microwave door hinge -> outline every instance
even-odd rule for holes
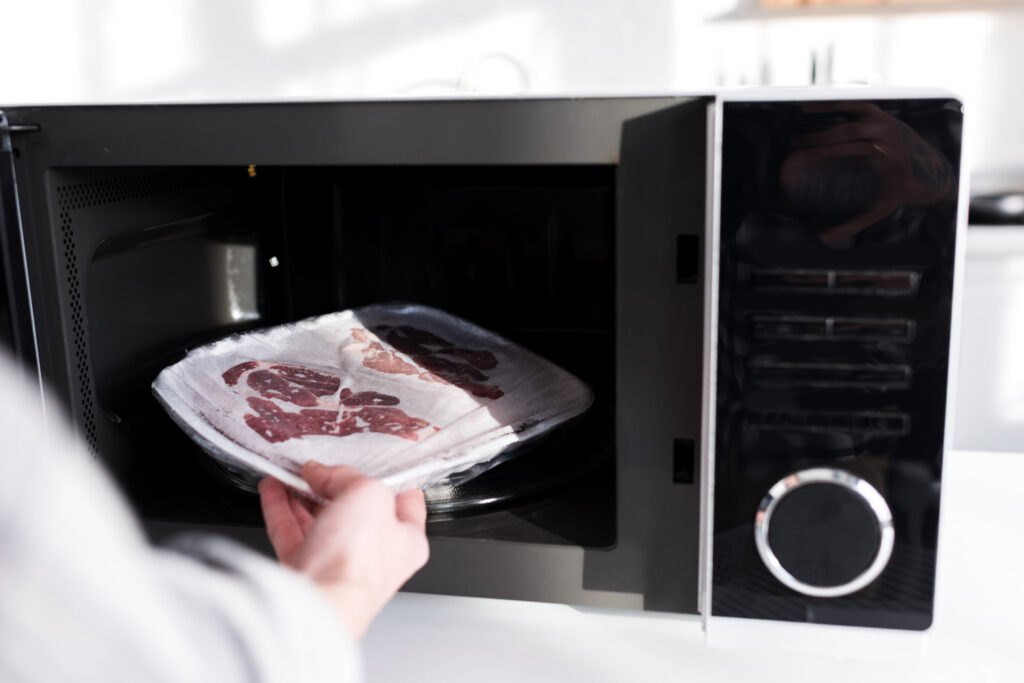
[[[0,277],[4,278],[7,301],[0,303],[7,305],[7,310],[13,330],[13,349],[15,356],[24,363],[24,368],[35,368],[41,396],[44,389],[38,364],[38,346],[30,286],[26,270],[27,259],[25,252],[23,227],[18,203],[15,164],[17,149],[12,146],[11,133],[35,132],[41,129],[37,124],[10,124],[4,112],[0,109],[0,260]],[[45,401],[43,407],[45,420]]]
[[[10,138],[11,134],[38,132],[42,127],[38,124],[10,124],[7,119],[4,113],[0,110],[0,151],[5,151],[9,152],[12,150]]]

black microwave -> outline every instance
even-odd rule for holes
[[[409,590],[787,622],[924,630],[932,623],[942,459],[945,447],[960,189],[962,106],[949,96],[804,92],[605,98],[14,107],[0,113],[3,285],[0,333],[27,370],[66,405],[82,443],[112,472],[156,538],[183,529],[211,529],[265,547],[256,498],[210,461],[167,417],[149,392],[155,374],[196,346],[227,335],[375,302],[406,301],[439,307],[501,333],[573,372],[591,386],[597,398],[587,414],[525,447],[524,452],[470,482],[428,490],[432,560],[407,586]]]

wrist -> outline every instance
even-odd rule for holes
[[[329,602],[352,637],[357,640],[362,638],[380,608],[371,597],[371,592],[364,587],[343,581],[320,582],[314,579],[314,583],[327,597]]]

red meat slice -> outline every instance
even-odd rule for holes
[[[387,350],[378,342],[372,342],[367,350],[363,350],[364,356],[363,365],[372,369],[388,374],[416,375],[420,372],[417,367],[401,359],[396,352]]]
[[[301,386],[293,384],[287,379],[276,373],[269,370],[258,370],[249,374],[247,381],[249,387],[256,390],[265,398],[281,400],[305,407],[313,407],[319,405],[318,397],[312,392]]]
[[[343,420],[354,418],[366,423],[368,431],[378,433],[389,434],[416,442],[419,438],[417,432],[430,425],[426,420],[409,416],[403,411],[398,408],[370,406],[353,412],[345,411],[343,415]]]
[[[451,360],[440,356],[428,355],[419,355],[412,357],[420,366],[434,373],[455,384],[467,381],[482,381],[488,379],[487,376],[469,364]]]
[[[274,365],[270,369],[280,373],[281,377],[292,383],[300,385],[317,396],[328,396],[337,392],[340,386],[340,379],[333,375],[323,372],[302,367],[283,365]]]
[[[467,361],[475,367],[482,370],[494,369],[497,365],[497,360],[493,353],[483,350],[474,350],[458,348],[449,348],[437,352],[459,357]]]
[[[241,363],[234,366],[223,373],[222,376],[226,384],[230,386],[236,385],[242,374],[248,370],[253,369],[259,366],[258,362],[251,361]]]
[[[222,377],[228,386],[236,386],[243,375],[248,374],[245,385],[261,395],[247,397],[246,402],[255,413],[243,415],[246,424],[268,442],[275,443],[310,435],[322,435],[342,437],[357,433],[372,432],[386,434],[413,441],[420,440],[420,430],[430,426],[427,420],[410,416],[396,406],[401,402],[397,397],[373,391],[356,392],[348,388],[342,389],[336,399],[329,399],[340,387],[340,379],[328,373],[300,366],[247,361],[234,366],[223,373]],[[296,405],[301,409],[294,412],[281,407],[275,400]],[[342,406],[356,409],[342,411]]]
[[[489,370],[497,367],[498,361],[491,351],[457,348],[454,344],[427,331],[405,325],[397,326],[381,325],[374,328],[393,348],[411,357],[418,367],[411,365],[376,341],[372,341],[366,330],[356,329],[351,332],[354,340],[369,345],[362,350],[364,366],[389,374],[416,375],[418,379],[451,384],[479,397],[494,399],[500,398],[505,393],[499,387],[485,383],[489,378],[480,370]],[[458,360],[439,355],[455,356]]]
[[[401,401],[396,397],[371,391],[353,393],[350,389],[346,388],[341,393],[339,398],[342,405],[347,407],[366,406],[391,406],[396,405]]]
[[[408,355],[417,355],[428,354],[440,349],[454,346],[452,343],[426,331],[406,325],[402,325],[395,327],[380,325],[375,330],[386,334],[385,339],[391,346],[399,351]]]
[[[295,413],[285,411],[271,401],[250,396],[247,400],[248,405],[255,411],[257,415],[247,414],[243,417],[247,425],[270,443],[280,442],[310,434],[338,434],[337,411],[313,409],[305,409]]]

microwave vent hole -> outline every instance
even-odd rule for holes
[[[74,218],[75,212],[81,209],[136,199],[184,188],[191,182],[187,174],[179,170],[171,169],[145,172],[57,185],[58,214],[60,222],[61,252],[64,266],[69,318],[74,339],[74,353],[72,377],[77,387],[78,401],[77,420],[89,448],[95,454],[99,454],[95,409],[95,388],[92,377],[90,355],[88,345],[88,329],[84,311],[81,276],[78,259],[78,246]]]
[[[85,339],[85,324],[82,307],[80,281],[74,231],[70,211],[74,201],[69,201],[70,195],[67,188],[58,188],[61,205],[60,211],[61,231],[68,297],[73,334],[75,341],[75,376],[79,390],[81,424],[89,447],[93,453],[97,453],[97,443],[89,359]]]

